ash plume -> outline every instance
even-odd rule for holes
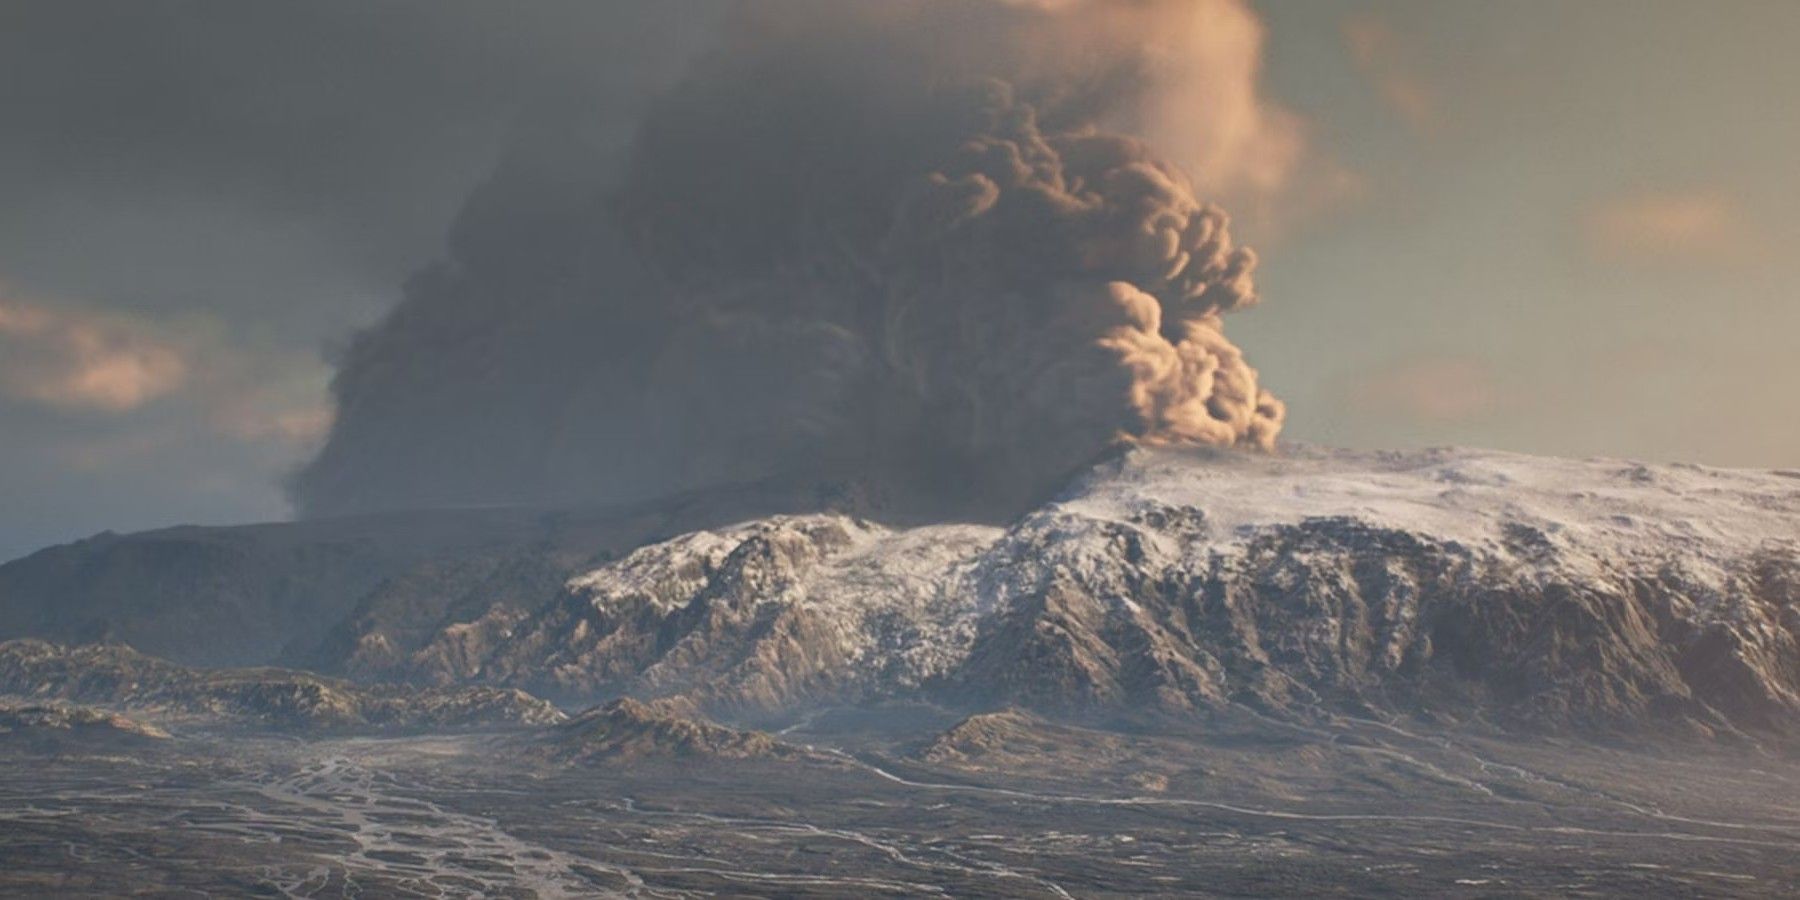
[[[469,201],[451,234],[449,259],[414,278],[400,307],[347,351],[334,387],[339,417],[324,451],[293,483],[303,515],[410,506],[618,500],[770,478],[845,478],[978,506],[1023,500],[1117,440],[1270,448],[1284,412],[1223,332],[1223,315],[1255,305],[1255,254],[1234,244],[1224,212],[1196,197],[1196,178],[1126,129],[1165,110],[1209,71],[1167,70],[1171,33],[1207,45],[1235,2],[938,0],[857,3],[786,0],[742,5],[712,52],[697,60],[681,84],[651,105],[623,159],[610,159],[567,136],[530,141]],[[1219,127],[1255,134],[1232,107]]]

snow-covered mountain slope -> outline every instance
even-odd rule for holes
[[[1278,456],[1168,450],[1134,452],[1082,479],[1057,505],[1072,512],[1098,517],[1126,518],[1153,506],[1186,506],[1204,510],[1215,539],[1247,539],[1273,526],[1298,524],[1311,518],[1350,517],[1374,526],[1408,531],[1498,549],[1519,525],[1539,529],[1562,540],[1618,556],[1664,556],[1671,552],[1735,554],[1747,546],[1800,543],[1800,471],[1724,469],[1687,464],[1658,465],[1607,459],[1569,459],[1460,448],[1440,448],[1409,452],[1362,452],[1291,446]]]
[[[471,624],[452,626],[416,655],[414,676],[442,682],[477,680],[529,686],[554,698],[587,699],[619,693],[683,697],[707,708],[769,713],[798,705],[913,691],[947,677],[968,657],[982,617],[993,613],[974,567],[1004,533],[995,527],[944,525],[895,530],[838,514],[771,517],[724,530],[689,534],[646,547],[570,581],[561,598],[527,615],[500,608]]]
[[[181,664],[215,666],[282,664],[374,678],[394,663],[395,647],[413,648],[445,624],[480,614],[492,604],[515,598],[522,609],[534,606],[597,558],[609,558],[664,537],[777,513],[831,508],[857,510],[864,501],[840,485],[767,482],[719,487],[640,502],[580,509],[436,509],[239,526],[186,526],[122,535],[109,532],[0,564],[0,640],[29,637],[60,642],[116,641]]]
[[[1042,710],[1191,712],[1239,702],[1277,713],[1325,707],[1509,720],[1549,727],[1673,722],[1699,729],[1793,730],[1800,721],[1800,474],[1550,459],[1464,449],[1365,454],[1298,448],[1275,457],[1181,450],[1133,450],[1106,462],[1006,529],[966,524],[892,528],[837,514],[779,516],[656,542],[570,580],[562,594],[531,611],[508,606],[445,629],[408,656],[406,675],[431,681],[511,684],[573,700],[622,694],[673,698],[736,717],[785,714],[820,705],[908,695],[973,706],[1015,704]]]

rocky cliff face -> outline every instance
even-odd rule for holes
[[[413,656],[415,677],[442,683],[473,681],[523,686],[556,698],[575,699],[622,694],[681,698],[713,712],[746,717],[876,695],[917,691],[943,678],[968,654],[980,612],[968,569],[997,532],[980,526],[937,526],[898,531],[840,515],[773,517],[717,532],[697,532],[647,547],[570,581],[561,596],[525,615],[503,608],[475,621],[447,629]]]
[[[1133,712],[1184,714],[1238,704],[1277,714],[1327,709],[1496,720],[1548,728],[1676,723],[1697,730],[1793,730],[1800,708],[1800,475],[1603,461],[1574,462],[1463,450],[1386,455],[1297,450],[1285,458],[1138,450],[1106,464],[1009,528],[947,524],[895,529],[840,515],[781,516],[659,541],[570,580],[558,595],[529,612],[508,606],[443,629],[405,657],[411,677],[443,683],[494,683],[578,699],[619,695],[677,698],[718,716],[776,716],[822,705],[908,695],[968,706],[1012,705],[1056,713]]]

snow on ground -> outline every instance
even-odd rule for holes
[[[1403,533],[1474,565],[1497,586],[1581,586],[1624,596],[1640,579],[1659,579],[1695,627],[1728,625],[1736,660],[1765,668],[1787,650],[1771,629],[1771,606],[1752,595],[1764,555],[1782,557],[1785,572],[1800,553],[1800,473],[1647,464],[1609,459],[1571,460],[1467,449],[1363,453],[1293,446],[1275,455],[1142,447],[1096,467],[1053,501],[1005,528],[953,523],[897,529],[837,514],[777,516],[647,546],[569,583],[597,609],[650,608],[652,619],[606,627],[712,629],[711,620],[683,610],[724,610],[727,621],[750,621],[774,608],[805,622],[764,647],[761,629],[706,634],[704,646],[767,665],[748,676],[755,684],[789,687],[783,660],[795,652],[820,666],[809,685],[858,684],[899,692],[954,672],[989,632],[1038,627],[1030,604],[1057,585],[1069,585],[1140,625],[1145,636],[1163,633],[1143,606],[1157,595],[1144,587],[1232,572],[1220,559],[1247,553],[1256,537],[1321,519],[1331,544],[1347,554],[1393,552],[1387,542],[1361,543],[1363,531],[1332,526],[1336,519]],[[754,700],[776,706],[788,698],[759,689]],[[1417,613],[1411,606],[1391,612],[1398,622]],[[1392,601],[1416,604],[1419,598],[1402,591]],[[1760,678],[1779,694],[1781,677]]]
[[[1711,468],[1685,464],[1659,465],[1611,459],[1565,459],[1461,448],[1397,452],[1363,452],[1293,446],[1274,456],[1179,449],[1141,449],[1083,479],[1056,505],[1069,512],[1101,519],[1126,519],[1150,509],[1188,506],[1204,511],[1211,542],[1239,542],[1271,527],[1298,523],[1310,518],[1341,517],[1476,546],[1497,545],[1507,526],[1532,526],[1557,540],[1618,556],[1661,556],[1686,553],[1737,556],[1764,545],[1794,546],[1800,539],[1800,472]]]
[[[1555,567],[1566,577],[1620,563],[1677,565],[1693,579],[1724,589],[1726,570],[1756,551],[1800,547],[1800,472],[1719,469],[1685,464],[1657,465],[1610,459],[1563,459],[1466,448],[1364,452],[1296,446],[1273,455],[1172,448],[1138,448],[1080,478],[1056,501],[1024,517],[1013,529],[949,523],[898,530],[839,515],[778,516],[653,544],[568,582],[599,608],[646,598],[666,616],[690,602],[746,542],[758,537],[806,548],[757,601],[831,612],[841,619],[841,640],[857,655],[876,651],[868,642],[896,641],[920,656],[902,664],[918,673],[935,671],[968,646],[979,618],[1058,577],[1094,585],[1119,577],[1114,543],[1125,529],[1143,538],[1142,570],[1234,551],[1271,529],[1315,519],[1344,518],[1503,558],[1521,527],[1537,532],[1557,548]],[[1146,516],[1182,509],[1199,511],[1197,529],[1145,527]],[[1118,588],[1097,593],[1126,597]]]

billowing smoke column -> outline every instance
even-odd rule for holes
[[[417,276],[397,311],[349,349],[335,386],[340,413],[328,446],[294,484],[304,514],[446,504],[565,503],[634,498],[769,477],[853,478],[974,506],[1015,502],[1045,488],[1116,440],[1272,447],[1284,413],[1222,331],[1222,315],[1255,304],[1254,254],[1233,244],[1223,212],[1196,199],[1190,178],[1139,140],[1102,129],[1168,103],[1152,36],[1226,1],[1022,3],[1017,0],[794,1],[745,4],[719,47],[647,113],[624,163],[611,166],[547,140],[525,149],[472,198],[452,234],[450,260]]]

